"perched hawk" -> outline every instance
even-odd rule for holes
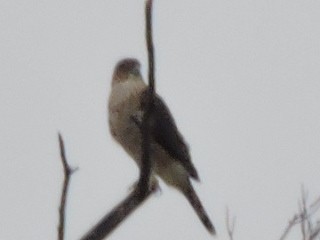
[[[152,181],[157,181],[154,175],[157,175],[165,182],[169,185],[174,187],[184,194],[209,232],[215,235],[215,229],[207,215],[197,195],[192,186],[190,179],[199,180],[198,174],[191,160],[188,147],[179,131],[171,114],[168,108],[160,96],[156,95],[154,99],[154,107],[150,119],[150,132],[151,138],[150,147],[151,157],[153,162],[152,177]],[[116,66],[113,73],[111,93],[109,99],[109,122],[111,134],[114,138],[135,161],[141,168],[141,143],[142,139],[141,130],[141,124],[143,115],[146,108],[146,99],[148,87],[143,80],[140,71],[140,63],[135,59],[128,58],[120,61]]]

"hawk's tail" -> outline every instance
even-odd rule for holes
[[[216,233],[215,227],[214,227],[207,214],[202,205],[200,200],[197,195],[191,184],[189,184],[189,187],[185,190],[183,192],[189,202],[192,206],[203,224],[209,232],[210,233],[213,235],[217,234]]]

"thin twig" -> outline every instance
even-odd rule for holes
[[[299,219],[298,215],[295,215],[289,222],[287,226],[279,239],[280,240],[284,240],[287,236],[290,231],[291,231],[292,227],[296,225],[298,222],[298,217]]]
[[[306,232],[306,218],[307,214],[306,205],[306,201],[305,196],[303,191],[302,193],[302,198],[300,202],[299,203],[299,213],[301,221],[300,224],[301,229],[302,239],[305,240],[307,239]]]
[[[149,85],[150,91],[151,91],[153,95],[155,91],[155,66],[154,53],[153,36],[152,17],[153,0],[147,0],[146,5],[145,11],[146,25],[146,40],[148,56],[148,75]]]
[[[58,240],[64,240],[65,218],[65,211],[67,199],[67,195],[70,181],[72,173],[77,169],[72,169],[69,165],[66,158],[64,144],[63,139],[60,133],[58,135],[59,139],[59,143],[60,153],[62,163],[64,172],[64,179],[59,209],[59,215],[58,236]]]
[[[229,240],[233,240],[233,237],[235,225],[235,217],[233,217],[232,222],[231,224],[230,222],[230,218],[229,209],[227,206],[226,211],[226,225],[227,231],[229,238]]]
[[[301,221],[302,219],[300,226],[301,224],[301,229],[303,240],[305,240],[309,239],[310,235],[313,231],[313,229],[311,219],[311,215],[309,214],[309,210],[307,207],[307,200],[308,194],[305,190],[303,185],[302,184],[301,191],[301,204],[300,209]]]
[[[318,224],[315,228],[311,234],[309,238],[309,240],[313,240],[318,236],[320,236],[320,224],[318,221]]]
[[[148,89],[146,110],[143,117],[141,126],[142,142],[141,148],[142,150],[142,163],[140,172],[140,176],[138,186],[141,192],[141,197],[143,197],[148,191],[150,183],[150,178],[152,166],[152,162],[150,158],[150,140],[149,125],[149,121],[153,108],[153,102],[155,92],[154,65],[154,51],[152,33],[152,10],[153,0],[147,0],[145,9],[146,25],[146,40],[148,55],[149,87]]]
[[[310,205],[309,214],[312,215],[320,208],[320,197],[318,198]]]

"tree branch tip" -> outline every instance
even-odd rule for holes
[[[58,136],[60,151],[60,153],[63,159],[61,160],[66,161],[65,159],[65,155],[64,142],[62,135],[61,136],[60,132],[58,132]]]
[[[60,143],[63,143],[63,139],[62,135],[60,131],[56,132],[58,133],[58,138]]]

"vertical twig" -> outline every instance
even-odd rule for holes
[[[307,240],[308,238],[307,234],[312,232],[311,219],[310,219],[306,201],[307,201],[307,194],[305,190],[304,189],[303,184],[301,187],[301,200],[299,204],[300,212],[301,224],[300,222],[301,227],[301,231],[303,239],[303,240]]]
[[[65,218],[65,211],[67,199],[67,195],[71,176],[72,174],[75,170],[72,170],[68,163],[65,155],[65,151],[63,139],[60,133],[58,135],[59,139],[59,143],[60,153],[62,163],[64,172],[64,179],[61,196],[59,210],[59,215],[58,236],[58,240],[64,240]]]
[[[229,209],[227,206],[226,211],[226,225],[227,231],[229,238],[229,240],[233,240],[233,237],[235,225],[235,217],[232,218],[232,223],[230,223],[230,218]]]
[[[149,190],[151,170],[152,170],[152,159],[150,159],[150,140],[149,125],[149,121],[153,107],[153,102],[155,89],[154,68],[154,52],[152,32],[152,10],[153,0],[147,0],[146,3],[145,13],[146,21],[146,31],[145,29],[148,57],[148,69],[149,85],[147,97],[147,103],[146,110],[143,117],[142,124],[142,147],[141,145],[142,151],[142,162],[138,187],[141,193],[142,198]]]
[[[153,95],[155,91],[155,65],[154,54],[153,35],[152,18],[153,0],[147,0],[146,5],[145,13],[146,23],[146,40],[148,56],[148,73],[149,87],[150,91],[151,91]]]
[[[302,236],[302,240],[306,240],[307,239],[306,234],[306,215],[307,217],[306,213],[305,200],[303,195],[302,198],[301,202],[299,202],[299,213],[301,221],[300,224],[301,232]]]

